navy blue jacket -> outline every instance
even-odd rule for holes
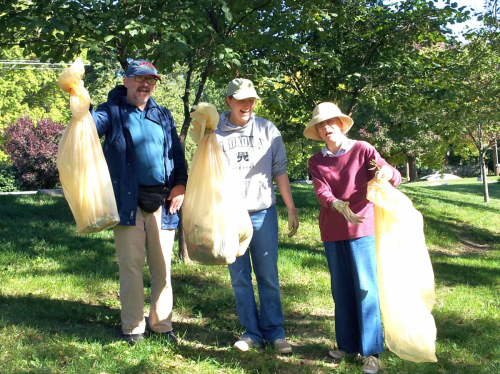
[[[106,159],[112,182],[120,219],[119,225],[135,225],[138,197],[138,176],[135,149],[129,128],[126,95],[128,90],[123,86],[119,86],[108,93],[108,101],[100,105],[95,112],[91,107],[91,113],[96,125],[99,137],[105,136],[103,151]],[[157,105],[153,99],[149,98],[145,108],[147,118],[162,127],[165,141],[164,148],[164,159],[166,182],[169,191],[176,185],[187,185],[187,170],[184,155],[172,115],[166,108]],[[171,214],[167,211],[171,202],[167,200],[162,209],[162,229],[176,229],[179,221],[177,213]]]

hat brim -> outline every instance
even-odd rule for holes
[[[256,93],[254,94],[236,93],[231,96],[237,100],[243,100],[249,98],[254,98],[258,100],[262,100],[261,99]]]
[[[132,75],[127,75],[127,77],[138,76],[149,75],[154,77],[160,81],[161,83],[161,79],[160,76],[147,72],[149,73],[135,73]]]
[[[303,134],[305,137],[314,140],[323,141],[317,130],[315,126],[316,124],[328,119],[337,117],[342,121],[343,125],[342,134],[346,134],[349,131],[353,124],[353,120],[349,116],[342,114],[337,115],[333,116],[325,116],[320,114],[316,116],[309,122],[304,131]]]

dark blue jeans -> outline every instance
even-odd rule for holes
[[[246,330],[241,338],[251,338],[256,344],[262,344],[263,339],[272,344],[276,339],[286,338],[283,326],[284,320],[280,295],[277,261],[278,257],[278,227],[276,206],[267,209],[250,213],[254,231],[250,246],[244,255],[237,258],[233,264],[228,265],[235,299],[237,313],[241,324]],[[260,304],[260,317],[257,307],[252,282],[252,265],[257,282]]]
[[[330,242],[324,242],[325,252],[328,262],[331,279],[332,294],[335,304],[335,323],[336,337],[338,348],[350,353],[359,353],[363,356],[369,356],[383,352],[383,336],[379,303],[376,258],[374,235],[350,240]]]

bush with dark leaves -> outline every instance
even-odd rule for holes
[[[13,166],[8,164],[4,162],[0,162],[0,192],[15,192],[18,188],[16,182],[15,174]]]
[[[15,170],[16,178],[24,190],[48,189],[58,187],[59,183],[59,179],[56,162],[59,141],[65,128],[63,124],[51,121],[50,119],[41,120],[35,125],[29,116],[18,119],[15,123],[8,125],[3,134],[4,141],[1,146],[4,152],[10,156],[10,160],[13,165]]]

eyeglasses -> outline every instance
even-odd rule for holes
[[[157,81],[157,79],[152,77],[146,78],[148,77],[142,76],[134,76],[136,82],[141,83],[145,82],[146,80],[149,85],[156,85]]]

